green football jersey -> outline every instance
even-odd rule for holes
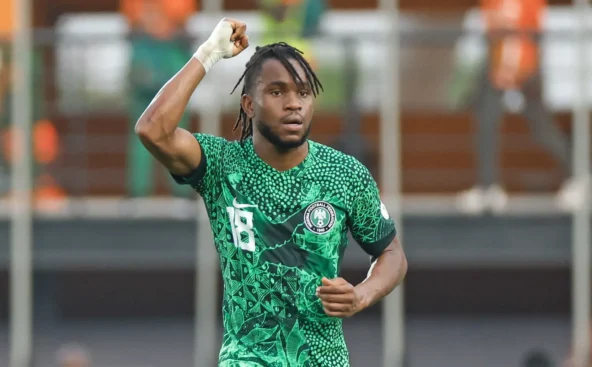
[[[396,235],[395,225],[381,201],[376,183],[367,169],[357,159],[318,143],[308,141],[309,153],[302,163],[287,171],[275,170],[256,155],[251,138],[242,143],[204,134],[194,134],[202,148],[202,162],[196,171],[187,177],[174,177],[179,184],[191,184],[202,197],[209,216],[224,282],[223,311],[224,334],[219,359],[219,367],[300,367],[305,366],[340,367],[349,366],[349,356],[343,334],[341,319],[327,316],[315,292],[323,277],[334,278],[339,276],[340,264],[348,242],[348,229],[368,255],[378,256]]]

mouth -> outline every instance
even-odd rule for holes
[[[288,116],[282,120],[282,124],[287,125],[303,125],[303,121],[301,116],[293,114],[295,115],[292,115]]]
[[[282,120],[282,126],[287,130],[291,132],[297,132],[301,130],[303,126],[303,122],[302,118],[296,115],[292,115]]]

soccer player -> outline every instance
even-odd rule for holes
[[[220,137],[190,133],[177,126],[190,97],[208,71],[221,59],[235,56],[248,47],[245,23],[224,18],[193,57],[160,91],[137,123],[136,131],[145,146],[171,173],[178,183],[191,185],[202,196],[208,212],[224,280],[223,312],[224,334],[218,366],[229,367],[255,366],[262,367],[307,366],[340,367],[349,366],[349,357],[342,329],[342,319],[353,315],[376,303],[402,282],[407,269],[406,259],[396,236],[395,225],[381,201],[376,184],[368,170],[354,158],[307,139],[312,119],[314,98],[323,87],[299,51],[284,43],[279,43],[257,48],[237,86],[244,80],[237,126],[242,132],[240,141],[228,141]],[[372,259],[371,271],[365,281],[355,286],[339,276],[339,268],[347,243],[348,230]]]

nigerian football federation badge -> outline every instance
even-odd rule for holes
[[[322,234],[326,233],[334,226],[336,217],[335,210],[328,202],[320,201],[311,204],[306,209],[304,215],[304,223],[309,230],[317,234]]]

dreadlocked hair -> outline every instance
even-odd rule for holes
[[[231,95],[235,91],[242,81],[244,80],[241,96],[251,89],[254,78],[260,70],[265,60],[271,59],[275,59],[281,62],[288,71],[295,82],[304,84],[293,65],[290,63],[290,59],[295,60],[302,68],[305,72],[307,80],[312,92],[315,97],[323,90],[323,86],[309,64],[303,56],[303,52],[283,42],[279,42],[260,47],[256,47],[256,51],[248,61],[244,72],[233,89]],[[241,142],[252,136],[253,128],[252,123],[252,119],[248,117],[241,103],[238,117],[233,128],[234,132],[240,125],[241,129]]]

